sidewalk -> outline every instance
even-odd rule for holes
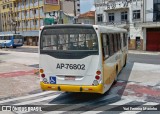
[[[21,47],[28,48],[38,48],[38,46],[34,46],[24,45]]]
[[[160,55],[160,52],[155,52],[153,51],[154,52],[150,51],[137,50],[128,50],[128,53],[133,54],[140,54],[153,55]]]

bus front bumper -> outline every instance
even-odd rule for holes
[[[66,85],[52,84],[48,84],[41,82],[40,83],[41,89],[44,90],[50,90],[59,91],[74,92],[85,92],[94,93],[98,93],[103,94],[103,86],[104,85],[100,84],[96,86],[87,86],[73,85]]]

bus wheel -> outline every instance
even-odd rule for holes
[[[16,46],[13,46],[13,48],[16,48]]]
[[[123,67],[127,66],[126,65],[127,59],[125,59],[125,63]]]
[[[118,75],[118,64],[116,67],[116,75],[114,80],[114,84],[116,84]]]

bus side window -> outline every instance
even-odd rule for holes
[[[123,33],[123,46],[124,48],[127,44],[126,35],[127,34]]]
[[[121,45],[120,34],[117,34],[117,40],[118,50],[122,49],[121,48]]]
[[[119,43],[118,45],[119,41],[118,38],[118,34],[116,34],[116,39],[117,43],[116,41],[117,49],[117,51],[121,50],[119,48]]]
[[[102,34],[102,48],[104,59],[106,59],[109,55],[109,53],[108,48],[109,50],[108,45],[108,35],[106,34]]]
[[[117,42],[117,36],[118,35],[114,34],[114,52],[117,52],[118,51]]]
[[[109,37],[109,53],[111,57],[114,53],[114,43],[113,40],[114,42],[113,38],[114,38],[113,34],[110,34]]]

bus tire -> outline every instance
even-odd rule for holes
[[[125,57],[125,62],[123,67],[127,66],[126,65],[127,59]]]
[[[13,48],[16,48],[16,46],[13,46]]]
[[[117,81],[118,75],[118,64],[116,67],[116,75],[114,81],[114,85]]]

